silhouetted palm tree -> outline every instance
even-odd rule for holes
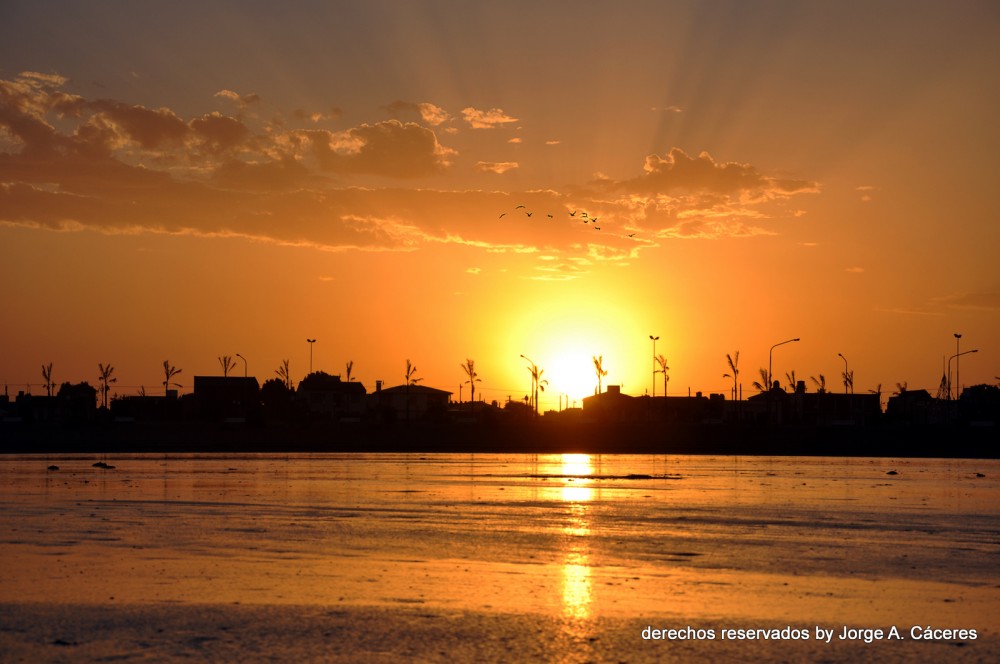
[[[289,391],[293,390],[293,384],[290,372],[289,363],[289,359],[284,359],[279,367],[275,372],[284,385]]]
[[[731,373],[722,374],[724,378],[732,377],[733,381],[732,399],[735,401],[738,395],[738,379],[739,371],[738,367],[739,359],[739,351],[736,351],[734,355],[726,354],[726,359]]]
[[[172,386],[180,388],[180,384],[171,382],[174,376],[180,373],[181,370],[171,365],[168,360],[163,360],[163,366],[165,378],[163,382],[165,389],[165,397],[169,395],[169,388]]]
[[[530,374],[532,378],[533,394],[533,404],[535,415],[538,416],[538,394],[539,390],[544,391],[549,382],[541,377],[545,371],[532,363],[528,368]]]
[[[663,374],[664,390],[664,397],[668,396],[668,386],[669,376],[668,372],[670,368],[667,364],[668,360],[661,354],[655,357],[655,361],[660,368],[654,371],[654,373],[659,373]]]
[[[761,380],[752,382],[752,386],[760,392],[765,393],[771,389],[771,378],[767,369],[761,368],[760,367],[759,372]]]
[[[875,389],[869,389],[869,393],[876,395],[879,401],[879,406],[881,410],[882,404],[882,383],[878,383]]]
[[[347,381],[350,382],[352,379],[352,372],[354,363],[353,360],[350,360],[345,364]]]
[[[228,355],[225,355],[217,358],[219,362],[223,369],[224,377],[227,377],[230,370],[235,367],[235,363],[232,357]]]
[[[405,380],[405,384],[408,386],[415,384],[423,379],[414,377],[416,373],[417,369],[411,362],[409,358],[406,361]]]
[[[117,382],[117,378],[113,378],[114,368],[110,364],[106,365],[99,363],[99,367],[100,375],[99,379],[100,383],[100,390],[102,394],[102,404],[105,409],[107,408],[107,400],[110,387],[110,384]]]
[[[423,379],[415,377],[417,369],[411,362],[410,359],[406,359],[405,381],[406,397],[406,420],[409,421],[410,417],[410,386],[414,385]]]
[[[855,393],[854,392],[854,370],[841,372],[843,383],[845,387],[845,391],[851,394]]]
[[[796,388],[797,383],[795,371],[793,370],[790,372],[786,372],[786,376],[787,384],[793,392]]]
[[[461,366],[463,370],[470,379],[465,382],[470,385],[471,391],[471,395],[470,399],[474,409],[475,400],[474,396],[475,392],[475,382],[482,382],[475,370],[475,363],[473,359],[468,359]]]
[[[52,391],[55,385],[52,379],[52,373],[53,365],[51,362],[47,365],[42,365],[41,369],[47,394],[50,398],[52,395]]]
[[[814,376],[810,377],[811,379],[817,387],[817,392],[821,394],[826,393],[826,380],[824,374],[819,374],[818,379]]]
[[[598,381],[596,394],[600,394],[602,390],[602,378],[608,374],[608,371],[603,368],[603,356],[592,356],[593,361]]]

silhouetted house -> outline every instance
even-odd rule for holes
[[[36,396],[29,393],[19,392],[12,404],[5,394],[1,410],[3,422],[20,422],[32,424],[79,424],[92,421],[98,416],[97,403],[97,389],[84,382],[76,384],[64,382],[55,396]]]
[[[643,418],[645,414],[639,401],[634,397],[621,393],[621,385],[608,385],[605,392],[582,398],[582,413],[585,418],[594,420],[616,422],[620,423],[638,421]]]
[[[296,396],[311,416],[325,419],[344,420],[360,419],[366,408],[366,389],[360,382],[354,381],[343,382],[340,376],[329,375],[324,372],[315,372],[310,374],[298,384]]]
[[[194,415],[199,418],[213,420],[243,420],[253,418],[258,414],[260,406],[258,380],[254,377],[195,376],[192,398]]]
[[[446,414],[451,392],[420,385],[401,385],[389,388],[378,389],[368,397],[370,409],[382,419],[389,420],[422,420],[443,418]]]
[[[583,398],[583,415],[585,419],[625,423],[652,420],[691,423],[698,423],[712,421],[721,421],[724,415],[725,400],[723,395],[714,394],[709,398],[698,392],[693,396],[655,397],[646,396],[636,397],[623,394],[619,385],[609,385],[606,392]]]
[[[37,423],[54,423],[60,421],[57,397],[36,396],[29,393],[19,392],[15,401],[16,420],[24,422]]]
[[[464,424],[487,421],[491,422],[496,420],[500,416],[501,410],[496,401],[489,402],[481,401],[467,401],[462,403],[452,403],[448,405],[447,414],[450,421],[459,424]]]
[[[891,396],[887,402],[886,415],[886,421],[896,424],[924,425],[938,423],[942,420],[942,409],[938,399],[933,398],[926,389],[918,389],[916,390],[904,390],[898,394]]]
[[[825,392],[806,393],[804,381],[798,381],[794,392],[786,392],[777,385],[769,391],[749,397],[747,411],[756,415],[755,421],[777,425],[833,427],[844,426],[873,426],[879,423],[881,416],[880,396],[876,394],[845,394]]]
[[[976,427],[995,426],[1000,422],[1000,386],[982,384],[968,387],[963,390],[959,399],[958,417],[960,422]]]
[[[180,417],[180,406],[176,390],[171,390],[167,396],[161,395],[127,395],[114,398],[109,405],[114,420],[119,422],[136,421],[158,421],[174,419]]]

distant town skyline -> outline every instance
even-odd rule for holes
[[[5,3],[0,12],[0,283],[4,283],[0,378],[12,390],[43,383],[41,366],[53,363],[53,380],[98,383],[98,363],[114,365],[121,395],[161,385],[162,361],[169,357],[186,392],[192,376],[221,374],[216,357],[242,355],[235,370],[267,380],[287,358],[296,383],[312,368],[343,376],[347,361],[365,386],[400,384],[409,358],[426,384],[458,393],[466,359],[476,361],[477,397],[520,400],[532,387],[524,356],[546,372],[541,408],[591,395],[598,381],[592,357],[602,357],[603,383],[633,394],[664,390],[652,351],[669,361],[669,394],[732,392],[726,355],[738,352],[745,397],[779,341],[802,339],[773,351],[773,377],[822,375],[836,392],[847,361],[858,393],[902,384],[934,393],[961,336],[961,385],[995,384],[1000,371],[1000,287],[996,152],[1000,145],[1000,14],[993,3],[878,2],[829,4],[651,2],[443,6],[435,2],[296,2],[286,8],[190,2],[57,6],[44,1]]]

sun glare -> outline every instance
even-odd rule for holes
[[[644,326],[635,322],[633,309],[629,309],[621,298],[616,298],[599,286],[584,293],[569,293],[559,299],[541,299],[509,324],[510,355],[520,354],[543,371],[544,391],[539,391],[540,410],[582,406],[582,399],[595,393],[599,384],[593,358],[600,357],[607,374],[601,378],[602,391],[610,384],[637,383],[630,371],[636,366],[634,341],[645,341]]]
[[[552,355],[539,360],[539,366],[543,367],[545,372],[543,378],[550,380],[546,390],[550,400],[560,395],[564,395],[564,403],[567,399],[570,405],[581,406],[581,399],[595,393],[597,386],[597,379],[591,354],[579,348],[566,348],[555,351]]]

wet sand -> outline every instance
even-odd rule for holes
[[[271,455],[118,456],[103,460],[115,468],[94,468],[94,457],[11,457],[0,459],[0,657],[4,661],[157,660],[202,659],[366,661],[648,661],[704,658],[851,661],[997,661],[1000,651],[1000,461],[582,455]],[[725,629],[788,628],[809,639],[723,639]],[[901,638],[844,641],[838,638],[844,628],[897,630]],[[688,628],[705,630],[699,639],[643,639],[644,629]],[[934,640],[913,640],[912,627],[977,630]],[[835,631],[830,643],[817,639],[817,627]]]

